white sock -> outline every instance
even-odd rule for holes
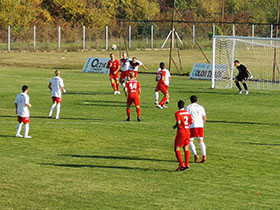
[[[202,156],[206,156],[206,146],[204,142],[200,142],[200,145]]]
[[[123,83],[121,85],[125,88],[126,85],[125,82],[121,82]]]
[[[22,127],[22,123],[18,123],[17,128],[17,130],[16,135],[20,135],[20,134]]]
[[[158,102],[159,96],[159,92],[155,92],[155,101]]]
[[[193,155],[197,155],[195,144],[192,142],[194,141],[190,141],[189,145],[191,150],[193,154]]]
[[[62,104],[58,103],[57,106],[56,114],[56,118],[59,118],[60,112],[60,105]]]
[[[56,103],[54,103],[51,107],[49,114],[49,117],[51,117],[54,110],[56,106]]]
[[[28,136],[29,130],[29,123],[26,123],[24,126],[24,136]]]

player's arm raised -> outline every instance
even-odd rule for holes
[[[149,70],[148,69],[143,63],[142,66],[145,70]]]

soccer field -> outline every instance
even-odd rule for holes
[[[64,65],[56,63],[53,55],[48,59],[45,54],[32,55],[22,54],[18,61],[16,55],[1,54],[0,77],[1,75],[0,104],[0,156],[1,160],[0,175],[0,209],[280,209],[279,193],[280,183],[279,162],[280,136],[279,132],[280,120],[279,104],[280,100],[279,91],[251,90],[248,96],[237,94],[237,88],[224,90],[218,89],[210,89],[210,81],[193,81],[184,76],[173,76],[170,82],[170,103],[168,109],[158,110],[154,104],[155,75],[139,74],[138,79],[142,86],[141,105],[141,122],[137,122],[135,107],[131,109],[132,122],[126,122],[126,100],[124,94],[114,96],[107,75],[81,73],[82,61],[75,62],[75,58]],[[178,165],[173,151],[173,147],[176,130],[171,129],[175,122],[174,114],[177,110],[177,101],[182,98],[188,105],[191,94],[198,95],[199,103],[205,107],[207,114],[207,121],[205,129],[205,141],[207,149],[207,162],[203,164],[193,163],[193,155],[190,159],[190,169],[182,172],[174,172]],[[28,84],[31,106],[30,139],[15,138],[17,122],[14,105],[16,95],[20,92],[23,84]],[[51,101],[51,94],[47,87],[56,67],[60,67],[67,93],[62,96],[61,120],[47,119]],[[150,55],[148,51],[144,59],[150,71],[155,70],[157,61],[148,61]],[[200,148],[196,141],[197,150],[200,155]],[[34,58],[34,66],[29,66]]]

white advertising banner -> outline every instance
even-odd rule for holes
[[[195,63],[192,69],[192,70],[191,74],[189,78],[192,79],[207,80],[211,80],[212,76],[212,64],[199,63]],[[222,80],[228,67],[228,65],[226,64],[217,64],[215,67],[215,80]]]
[[[109,72],[109,68],[106,68],[107,64],[110,59],[108,58],[88,58],[83,68],[82,72],[99,73],[108,74]]]

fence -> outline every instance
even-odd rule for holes
[[[14,29],[12,26],[5,29],[0,29],[0,51],[15,51],[19,50],[34,51],[61,51],[98,50],[109,50],[111,44],[115,44],[123,49],[128,48],[129,50],[140,49],[168,48],[170,45],[170,41],[169,37],[171,33],[169,22],[143,21],[135,22],[121,21],[119,25],[109,25],[102,29],[94,28],[88,28],[85,26],[78,26],[74,27],[66,26],[33,26],[27,29]],[[174,29],[177,38],[173,46],[177,46],[181,49],[195,48],[194,39],[197,39],[203,48],[211,48],[211,38],[213,34],[220,35],[228,35],[260,37],[276,37],[275,30],[276,25],[271,24],[235,23],[225,23],[187,22],[189,23],[176,22]],[[191,33],[185,28],[187,23],[191,29]]]

